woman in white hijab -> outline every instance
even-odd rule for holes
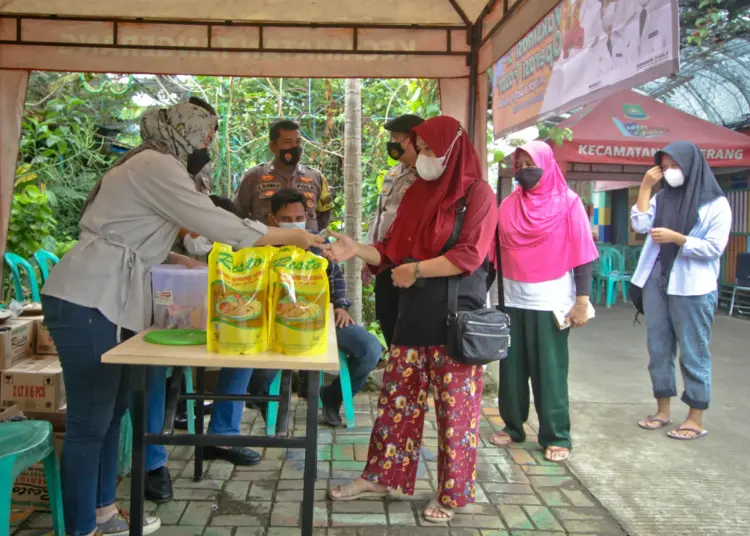
[[[208,147],[217,128],[217,116],[203,107],[188,103],[147,112],[141,120],[142,145],[130,152],[101,178],[87,199],[81,219],[81,239],[52,271],[43,291],[42,302],[46,324],[57,346],[67,389],[66,433],[61,462],[61,473],[66,531],[75,535],[128,533],[128,516],[115,502],[116,470],[121,419],[129,404],[129,367],[101,363],[101,355],[126,338],[151,325],[151,287],[149,266],[164,263],[180,227],[237,248],[274,244],[292,244],[304,248],[322,243],[322,239],[299,229],[266,228],[262,223],[242,219],[215,206],[208,196],[197,192],[192,177],[209,162]],[[157,518],[146,518],[143,534],[150,534],[161,526]],[[174,256],[173,261],[191,263]]]

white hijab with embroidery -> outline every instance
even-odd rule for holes
[[[145,111],[141,118],[140,127],[142,143],[124,155],[113,167],[122,165],[135,155],[147,150],[154,150],[174,157],[186,168],[188,156],[200,148],[205,142],[210,132],[216,129],[218,117],[202,107],[188,103],[183,103],[167,108],[155,108]],[[102,177],[90,192],[83,207],[82,214],[86,211],[100,190]]]

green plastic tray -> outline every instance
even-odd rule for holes
[[[207,337],[206,332],[202,330],[184,329],[168,329],[149,332],[144,337],[144,341],[154,344],[177,346],[182,346],[205,345],[207,341]]]

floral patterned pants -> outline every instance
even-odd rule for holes
[[[477,445],[479,440],[479,422],[481,406],[483,367],[468,366],[453,360],[448,354],[445,346],[423,347],[392,346],[390,357],[384,375],[377,416],[370,440],[367,465],[362,478],[413,495],[416,479],[428,393],[433,390],[438,428],[438,499],[443,505],[455,508],[474,502],[475,493]]]

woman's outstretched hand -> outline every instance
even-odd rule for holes
[[[337,263],[346,261],[354,257],[357,251],[357,243],[351,238],[345,235],[330,230],[329,233],[337,241],[326,245],[323,251],[325,256],[330,260]]]
[[[325,240],[322,236],[310,233],[304,230],[295,230],[296,232],[294,245],[301,248],[306,250],[312,247],[322,248]]]

